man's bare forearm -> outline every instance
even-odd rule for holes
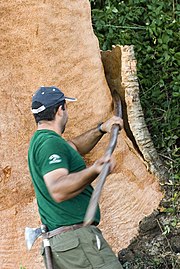
[[[78,151],[81,155],[84,155],[91,151],[98,142],[102,137],[104,135],[97,129],[99,128],[94,128],[90,130],[72,139],[71,139],[70,143],[71,141],[76,147]]]
[[[100,125],[100,128],[97,128],[97,127],[86,132],[81,135],[76,137],[70,141],[71,146],[75,145],[76,149],[78,150],[81,155],[84,155],[91,151],[101,138],[102,138],[104,132],[105,133],[110,133],[112,128],[113,124],[118,124],[122,130],[123,126],[123,120],[119,117],[113,116],[108,120]]]

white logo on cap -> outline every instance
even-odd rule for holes
[[[56,154],[54,154],[50,156],[49,159],[49,161],[50,159],[49,164],[60,163],[62,160],[60,156]]]

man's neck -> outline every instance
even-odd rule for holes
[[[60,129],[54,121],[42,121],[38,123],[37,130],[42,130],[46,129],[47,130],[51,130],[57,133],[61,136],[62,134]]]

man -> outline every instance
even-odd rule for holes
[[[93,224],[83,228],[83,221],[93,190],[91,183],[100,173],[105,162],[110,162],[110,173],[113,169],[115,164],[112,158],[103,157],[98,160],[91,166],[87,168],[81,155],[85,155],[93,148],[106,132],[110,132],[112,125],[118,123],[122,129],[122,118],[114,117],[70,141],[65,141],[62,137],[68,118],[67,106],[66,101],[75,101],[75,99],[66,97],[57,87],[42,87],[37,90],[32,99],[32,109],[37,125],[37,130],[31,140],[28,153],[28,164],[36,195],[40,217],[43,224],[47,226],[50,233],[54,235],[49,239],[52,251],[52,256],[54,268],[71,269],[92,268],[115,269],[122,268],[115,255],[103,237],[101,232],[97,227],[100,220],[100,211],[98,207]]]

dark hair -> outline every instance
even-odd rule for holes
[[[62,101],[57,104],[47,108],[43,111],[38,113],[39,114],[34,114],[34,116],[36,123],[38,123],[43,120],[50,121],[54,120],[55,118],[56,113],[60,106],[62,106],[62,110],[65,110],[65,105],[66,101],[64,100]],[[35,109],[43,105],[39,102],[34,102],[33,105],[33,109]]]

